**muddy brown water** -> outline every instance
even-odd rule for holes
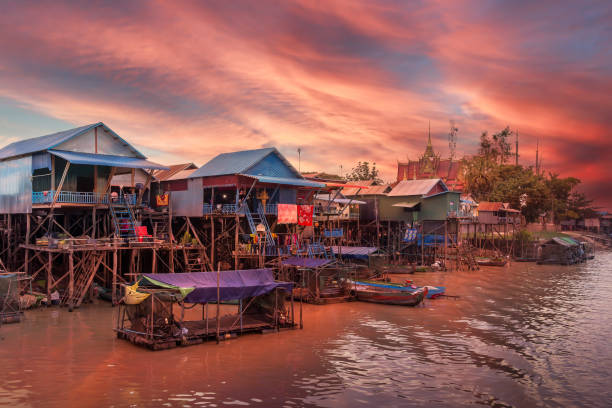
[[[448,294],[460,297],[429,300],[423,307],[411,308],[354,302],[334,305],[304,307],[304,330],[240,337],[217,345],[212,343],[154,353],[115,338],[111,329],[115,310],[106,304],[88,305],[70,314],[66,309],[53,308],[28,311],[24,322],[0,327],[0,406],[46,407],[129,406],[208,407],[241,406],[269,407],[448,406],[486,405],[527,407],[612,406],[612,253],[599,253],[596,259],[577,266],[540,266],[520,262],[504,268],[489,267],[477,272],[430,272],[404,276],[394,274],[393,279],[411,278],[417,283],[446,285]]]

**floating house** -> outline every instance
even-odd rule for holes
[[[538,264],[555,264],[568,265],[584,261],[586,257],[584,246],[569,237],[555,237],[545,242],[539,247],[537,261]]]
[[[125,302],[121,304],[115,328],[118,338],[128,340],[134,344],[157,350],[197,344],[210,340],[218,341],[248,333],[269,331],[297,327],[297,321],[302,322],[301,307],[299,321],[296,317],[292,292],[293,284],[289,282],[275,281],[271,269],[255,269],[253,270],[240,270],[171,274],[143,274],[140,279],[136,288],[132,286],[127,287]],[[290,296],[290,303],[285,302],[286,296]],[[236,304],[219,304],[223,302]]]

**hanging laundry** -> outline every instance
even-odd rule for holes
[[[299,206],[298,207],[298,224],[304,226],[312,226],[313,218],[313,212],[314,208],[313,205],[301,205]]]
[[[297,221],[297,204],[278,204],[277,207],[278,214],[277,219],[277,224],[295,224]]]

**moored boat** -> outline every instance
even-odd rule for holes
[[[476,261],[479,266],[499,266],[497,267],[505,266],[507,263],[507,259],[501,258],[476,258]]]
[[[427,292],[426,296],[428,299],[432,299],[442,295],[445,293],[445,287],[439,286],[425,286],[421,287],[414,285],[410,282],[405,283],[399,283],[376,281],[369,281],[358,281],[352,282],[358,285],[364,285],[373,287],[378,288],[383,288],[400,290],[412,293],[417,291],[423,288],[427,288]]]
[[[357,300],[366,302],[392,305],[415,306],[421,303],[425,298],[427,294],[427,288],[421,288],[413,292],[403,291],[404,290],[378,288],[366,285],[355,285],[354,291]]]

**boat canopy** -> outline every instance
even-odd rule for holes
[[[580,245],[576,241],[568,237],[555,237],[551,240],[558,244],[567,247]]]
[[[219,272],[219,301],[238,300],[265,294],[277,288],[283,289],[288,291],[292,290],[293,283],[287,282],[275,281],[271,269],[251,269],[247,270],[232,270]],[[195,272],[188,273],[143,274],[140,282],[140,286],[155,286],[161,288],[179,290],[187,303],[198,303],[217,302],[217,272]]]

